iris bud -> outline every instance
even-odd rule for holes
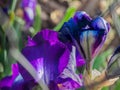
[[[110,59],[108,63],[108,65],[106,71],[106,75],[108,79],[111,78],[115,78],[120,76],[120,45],[115,51],[114,53]]]

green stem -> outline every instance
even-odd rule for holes
[[[17,0],[13,0],[12,4],[11,5],[11,9],[10,10],[11,12],[14,11],[17,3]]]
[[[91,79],[92,75],[92,71],[91,64],[92,63],[88,62],[86,64],[86,71],[87,73],[90,77]]]

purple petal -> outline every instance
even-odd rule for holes
[[[72,47],[72,51],[70,55],[69,61],[67,65],[63,71],[59,76],[56,81],[58,84],[59,89],[62,90],[75,90],[77,88],[81,88],[79,87],[83,85],[83,83],[81,79],[80,79],[79,75],[76,74],[76,64],[75,51],[75,47]]]
[[[90,29],[85,30],[84,28],[84,30],[80,32],[79,37],[80,41],[79,41],[81,48],[81,53],[82,51],[81,55],[85,57],[84,58],[88,60],[89,61],[93,59],[98,53],[103,45],[106,39],[107,34],[109,31],[108,23],[103,19],[103,18],[99,17],[95,19],[91,22],[91,27],[94,29],[90,30]]]
[[[26,46],[35,46],[36,44],[32,39],[32,38],[28,36],[28,41]]]
[[[93,59],[97,54],[103,45],[106,38],[106,34],[104,34],[104,29],[103,31],[101,30],[102,31],[98,30],[86,30],[88,31],[84,31],[80,33],[80,44],[82,48],[83,52],[82,50],[83,53],[80,53],[84,55],[82,56],[86,56],[84,58],[89,61]]]
[[[35,44],[39,44],[38,45],[43,43],[47,41],[51,44],[55,44],[56,42],[60,42],[61,43],[58,38],[58,33],[52,30],[46,30],[48,29],[44,30],[40,32],[39,32],[33,37],[33,41],[37,43]]]
[[[40,32],[36,35],[35,36],[32,40],[36,43],[36,45],[30,46],[26,46],[22,51],[23,54],[30,62],[37,71],[38,73],[38,79],[41,79],[45,82],[43,83],[49,84],[50,81],[55,80],[57,76],[61,73],[66,66],[68,62],[69,56],[69,51],[67,47],[61,42],[57,39],[58,35],[57,37],[58,33],[57,32],[50,30],[44,30]],[[31,80],[33,79],[29,73],[20,65],[19,64],[19,69],[22,76],[25,80]]]
[[[21,75],[22,74],[19,74],[14,81],[12,85],[11,90],[23,90],[23,85],[25,81],[24,80]]]
[[[98,30],[99,33],[98,34],[100,35],[96,36],[96,40],[93,46],[93,53],[92,51],[94,57],[100,50],[104,43],[106,39],[106,37],[110,29],[110,26],[108,22],[101,17],[97,17],[97,18],[93,20],[91,24],[94,29],[97,30]],[[104,30],[104,33],[102,33],[103,31],[101,30]]]
[[[15,80],[10,90],[32,90],[32,88],[36,85],[38,85],[33,81],[25,81],[20,74],[19,74],[17,78]]]
[[[67,88],[71,88],[74,89],[80,87],[82,85],[82,81],[80,79],[79,75],[76,74],[76,63],[75,46],[74,49],[73,48],[72,53],[70,53],[71,51],[71,47],[67,47],[68,45],[61,42],[58,38],[58,33],[54,31],[50,30],[43,30],[35,35],[32,39],[29,39],[29,43],[28,44],[22,51],[23,55],[27,58],[36,70],[38,73],[38,81],[39,79],[41,80],[46,84],[49,86],[50,90],[58,90],[59,86],[59,84],[61,84]],[[19,64],[19,69],[22,76],[25,81],[28,81],[33,80],[33,79],[29,73],[20,65]]]
[[[27,0],[22,0],[22,7],[28,7],[35,8],[36,6],[36,0],[29,0],[25,1]]]
[[[12,85],[15,79],[18,75],[19,73],[18,69],[18,65],[16,64],[12,64],[12,75],[10,76],[8,76],[4,78],[0,81],[0,88],[4,87],[2,88],[6,87],[9,87],[9,89]]]
[[[79,11],[77,12],[76,12],[74,16],[72,16],[74,17],[70,19],[66,22],[64,24],[60,30],[60,35],[59,35],[61,40],[64,41],[68,42],[66,41],[70,42],[71,41],[72,42],[71,38],[72,40],[72,36],[74,39],[77,39],[78,34],[79,30],[84,29],[90,28],[89,27],[91,21],[91,17],[85,12],[83,11]]]
[[[76,61],[77,67],[81,67],[85,65],[86,62],[85,61],[77,50],[76,51]]]
[[[85,28],[85,26],[89,25],[89,24],[92,19],[91,18],[86,12],[82,11],[77,11],[79,12],[76,12],[73,18],[78,25],[78,27],[83,28]]]
[[[35,14],[36,6],[37,2],[36,4],[36,0],[22,0],[22,4],[21,2],[24,13],[24,19],[26,22],[26,26],[28,27],[33,24]]]
[[[94,29],[99,30],[105,30],[106,35],[109,31],[110,30],[110,26],[108,22],[101,17],[98,17],[96,18],[93,20],[92,19],[91,25]]]

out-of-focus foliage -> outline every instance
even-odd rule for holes
[[[39,5],[37,5],[36,8],[36,13],[35,17],[34,24],[33,26],[35,30],[34,29],[33,35],[35,35],[39,30],[40,32],[41,26],[41,9]]]
[[[101,90],[109,90],[109,88],[107,87],[105,87]]]
[[[102,71],[106,68],[107,64],[107,60],[108,56],[110,56],[112,54],[112,50],[110,49],[102,53],[96,57],[93,65],[93,69],[98,69],[96,70]]]

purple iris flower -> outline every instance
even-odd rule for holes
[[[28,43],[25,48],[23,48],[22,52],[23,54],[29,61],[31,63],[38,73],[38,81],[39,79],[42,80],[48,86],[50,90],[74,90],[79,87],[82,86],[82,82],[81,77],[80,75],[76,74],[76,54],[75,56],[76,50],[74,46],[72,46],[69,48],[68,49],[67,45],[60,41],[58,37],[59,33],[51,30],[44,30],[40,32],[38,32],[31,40],[29,37]],[[18,66],[19,70],[19,74],[17,78],[16,78],[13,83],[12,81],[9,87],[13,90],[24,90],[23,88],[28,86],[29,89],[34,87],[36,84],[37,83],[29,73],[19,64]],[[6,84],[7,83],[3,83],[4,80],[2,80],[3,85],[5,88]],[[83,64],[82,62],[81,64]],[[30,83],[31,82],[33,83]]]
[[[94,19],[91,18],[87,13],[83,12],[77,12],[74,16],[74,17],[69,20],[69,21],[64,24],[60,31],[61,37],[64,37],[64,39],[62,38],[60,39],[66,42],[67,40],[67,42],[71,42],[76,46],[79,53],[80,53],[81,57],[83,57],[85,60],[90,61],[97,55],[104,43],[106,39],[107,34],[109,31],[110,27],[109,23],[102,18],[103,17],[98,17]]]
[[[108,25],[107,27],[107,22],[102,18],[100,17],[95,18],[97,19],[92,20],[91,25],[91,27],[87,29],[82,29],[79,34],[79,41],[80,39],[79,44],[81,47],[81,51],[86,60],[90,61],[97,55],[104,43],[106,39],[107,34],[109,30]]]
[[[108,32],[109,31],[107,22],[103,19],[104,18],[99,17],[93,20],[89,17],[89,15],[84,12],[77,12],[69,21],[65,23],[59,32],[54,31],[50,30],[41,30],[43,31],[37,33],[33,38],[29,38],[26,46],[22,51],[23,55],[25,56],[35,69],[36,70],[38,74],[37,75],[38,80],[40,80],[49,87],[50,90],[74,90],[81,87],[83,83],[82,84],[82,80],[81,75],[77,74],[76,73],[76,67],[79,66],[83,66],[85,63],[84,59],[86,59],[90,57],[93,57],[95,53],[99,51],[98,48],[102,46],[106,38],[106,36]],[[18,68],[19,72],[17,76],[13,72],[13,74],[10,79],[11,81],[9,85],[3,82],[6,82],[6,78],[1,80],[0,83],[2,83],[0,87],[1,88],[7,88],[7,90],[30,90],[35,86],[37,85],[37,81],[35,81],[31,75],[19,64],[18,63]],[[14,74],[16,78],[13,78]],[[28,6],[28,3],[24,4],[26,5],[27,4]]]
[[[24,13],[24,17],[23,17],[26,23],[26,27],[28,27],[32,25],[34,20],[35,13],[37,1],[35,0],[22,0],[22,4],[21,2],[22,6],[22,8]]]

